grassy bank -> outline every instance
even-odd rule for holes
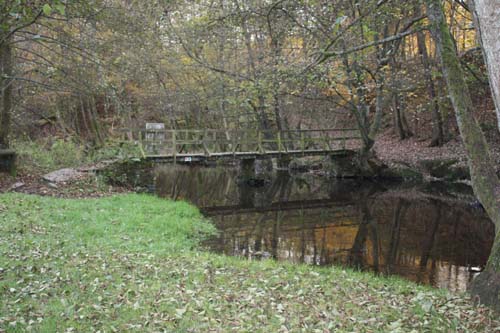
[[[494,331],[500,329],[499,317],[482,308],[476,308],[464,297],[420,286],[394,278],[387,279],[336,268],[318,268],[267,261],[252,262],[196,251],[199,240],[214,231],[213,227],[201,217],[195,208],[185,203],[175,203],[148,196],[126,195],[107,198],[71,200],[12,194],[0,195],[0,331],[15,332],[35,331],[40,332],[96,331],[107,332],[141,331],[168,332],[318,332],[341,331],[349,332],[466,331]]]

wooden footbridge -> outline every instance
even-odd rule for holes
[[[356,149],[360,147],[361,139],[358,129],[346,129],[284,130],[220,130],[210,129],[196,130],[192,129],[184,130],[165,129],[159,124],[148,124],[145,130],[134,131],[126,130],[129,138],[138,142],[143,158],[150,159],[160,162],[187,162],[214,161],[226,159],[251,160],[269,158],[289,158],[305,156],[323,156],[339,154],[348,149]]]

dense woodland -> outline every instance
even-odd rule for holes
[[[121,128],[142,128],[146,122],[160,122],[173,129],[312,129],[356,126],[361,134],[363,155],[369,156],[379,136],[388,133],[402,140],[415,137],[435,147],[461,137],[468,152],[473,187],[477,196],[496,225],[497,238],[487,269],[473,291],[487,302],[498,304],[500,297],[500,184],[482,132],[499,132],[499,113],[500,81],[497,74],[500,66],[498,40],[500,9],[496,1],[428,0],[397,1],[391,0],[301,0],[297,1],[277,0],[160,0],[156,1],[114,0],[69,1],[5,0],[0,5],[0,83],[1,91],[0,146],[6,148],[24,140],[66,140],[93,149],[106,146],[122,136]]]
[[[366,146],[383,129],[390,127],[402,140],[413,135],[424,138],[432,137],[432,145],[439,145],[457,134],[453,113],[430,34],[424,8],[419,1],[396,2],[392,1],[251,1],[170,1],[160,2],[124,1],[72,1],[65,5],[56,1],[45,6],[6,1],[2,25],[7,33],[2,36],[3,84],[8,87],[3,106],[4,113],[11,113],[12,138],[44,136],[48,133],[100,146],[117,134],[116,128],[137,127],[147,121],[165,122],[169,128],[245,128],[258,126],[263,129],[337,127],[356,121],[366,136]],[[445,2],[446,15],[480,116],[486,126],[494,125],[486,71],[469,9],[464,2]]]

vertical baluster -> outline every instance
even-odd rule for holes
[[[176,159],[177,151],[176,146],[177,148],[176,139],[176,130],[173,130],[172,135],[173,154],[173,158],[174,166],[176,163]]]
[[[262,143],[262,131],[258,130],[258,150],[260,154],[264,153],[264,151]]]
[[[234,131],[231,139],[232,141],[232,148],[233,156],[236,152],[236,148],[237,149],[236,145],[237,145],[236,135],[237,135],[239,134],[235,131]]]
[[[301,150],[304,155],[305,152],[305,144],[304,133],[302,130],[300,133],[300,144]]]
[[[145,158],[146,156],[143,145],[143,140],[142,136],[143,132],[141,131],[139,131],[139,146],[142,157]]]
[[[278,151],[280,154],[281,152],[281,131],[278,131],[277,134]]]
[[[203,133],[202,143],[205,155],[208,156],[210,155],[207,145],[207,142],[208,132],[206,128]]]
[[[213,131],[212,134],[212,139],[213,143],[212,148],[214,153],[217,152],[217,131]]]

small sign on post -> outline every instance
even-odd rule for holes
[[[145,130],[146,128],[145,135],[145,149],[147,153],[152,154],[159,154],[161,147],[165,141],[165,123],[146,123]]]

